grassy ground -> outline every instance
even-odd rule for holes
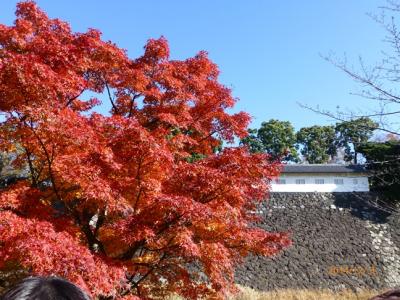
[[[263,292],[251,289],[251,288],[239,286],[240,292],[236,295],[226,300],[367,300],[378,294],[382,293],[384,291],[376,291],[366,290],[355,293],[351,291],[347,290],[338,292],[334,292],[327,290],[282,290],[267,292]],[[183,298],[174,296],[170,296],[167,300],[184,300]],[[2,283],[4,283],[4,278],[0,277],[0,296],[2,293]],[[11,278],[6,278],[9,280]]]
[[[254,290],[250,288],[244,287],[240,287],[241,292],[234,297],[233,297],[228,300],[367,300],[380,293],[379,291],[361,291],[356,293],[348,290],[338,292],[334,292],[327,290],[281,290],[270,292],[263,292]],[[185,300],[179,297],[171,297],[167,300]]]
[[[249,288],[241,287],[241,292],[235,297],[230,300],[367,300],[380,293],[376,291],[361,291],[357,293],[348,290],[339,292],[334,292],[326,290],[282,290],[270,292],[262,292],[253,290]]]

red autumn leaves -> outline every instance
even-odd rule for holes
[[[90,30],[86,33],[73,33],[67,23],[49,18],[31,1],[18,4],[15,26],[0,25],[0,111],[4,117],[0,124],[0,146],[2,151],[13,153],[15,167],[23,169],[23,179],[0,192],[0,269],[22,268],[33,274],[55,274],[74,281],[93,296],[125,299],[166,295],[174,292],[193,300],[200,295],[220,298],[233,289],[233,270],[246,254],[253,253],[272,255],[290,243],[286,234],[265,232],[250,225],[255,218],[252,212],[259,201],[265,199],[270,180],[278,174],[279,166],[264,155],[249,154],[246,148],[228,147],[218,151],[222,142],[229,143],[245,135],[249,117],[246,113],[229,114],[225,111],[236,104],[231,91],[218,82],[218,68],[203,52],[184,61],[170,60],[167,41],[163,38],[148,41],[143,56],[130,60],[124,51],[113,44],[102,41],[99,31]],[[110,115],[100,115],[89,110],[100,102],[87,94],[104,93],[110,102]],[[210,280],[206,283],[198,275],[198,269]]]

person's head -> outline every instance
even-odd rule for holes
[[[78,287],[70,282],[60,278],[54,277],[30,277],[25,279],[21,282],[9,290],[2,296],[0,298],[2,300],[90,300],[90,298]]]

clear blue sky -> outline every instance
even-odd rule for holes
[[[196,1],[170,0],[137,1],[121,0],[106,1],[94,0],[37,0],[38,5],[52,18],[57,17],[69,22],[75,31],[85,31],[89,27],[102,30],[104,39],[113,41],[122,48],[127,49],[131,59],[139,56],[147,39],[163,35],[169,40],[172,58],[182,59],[192,56],[200,50],[206,50],[213,61],[219,64],[222,82],[233,89],[233,95],[240,98],[235,110],[245,110],[253,116],[252,127],[256,127],[263,121],[272,118],[291,121],[296,128],[318,124],[333,123],[326,118],[300,108],[295,102],[299,102],[334,110],[338,106],[355,110],[372,107],[372,102],[350,95],[358,86],[342,73],[320,57],[320,53],[327,54],[332,51],[341,57],[345,52],[349,60],[356,62],[359,54],[372,63],[379,60],[384,31],[365,14],[378,11],[377,7],[384,4],[384,0],[338,0],[332,1],[310,0],[301,1],[211,0]],[[0,23],[9,24],[13,23],[16,0],[0,0]]]

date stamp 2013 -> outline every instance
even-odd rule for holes
[[[362,276],[376,276],[378,275],[378,271],[376,266],[374,265],[367,266],[357,265],[341,265],[339,266],[330,266],[328,269],[328,274],[334,276],[352,275],[361,277]]]

